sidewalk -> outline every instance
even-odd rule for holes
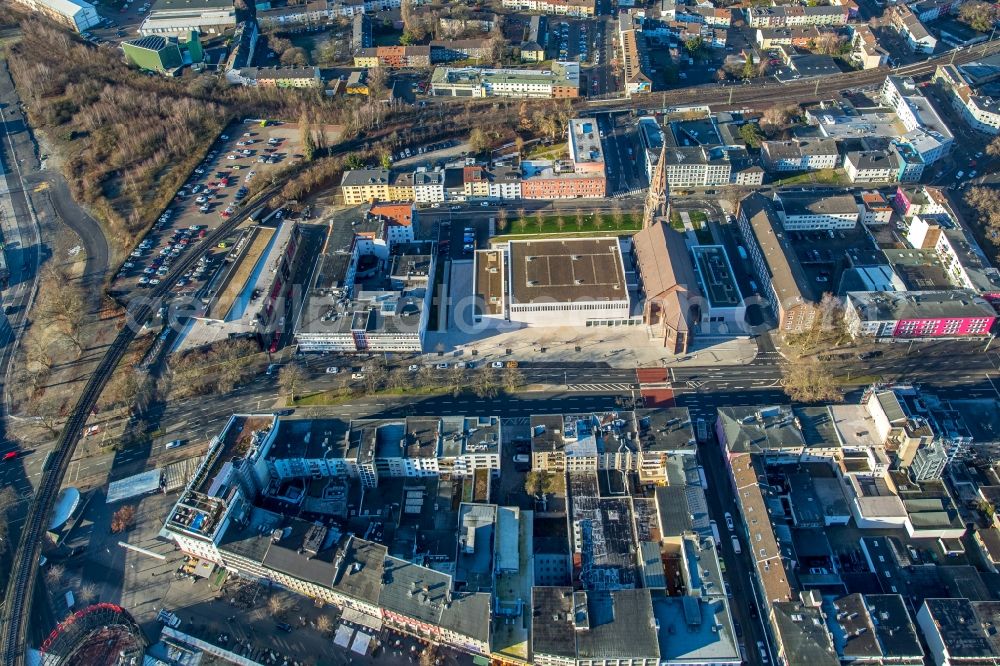
[[[477,335],[469,335],[458,332],[427,332],[425,348],[431,351],[422,358],[423,363],[436,363],[442,356],[480,362],[504,361],[560,363],[603,363],[614,368],[661,367],[680,367],[704,365],[744,365],[753,361],[757,352],[756,342],[750,338],[695,338],[694,348],[685,355],[673,355],[654,339],[650,339],[645,326],[596,328],[561,327],[555,328],[524,328],[511,331],[485,331]]]

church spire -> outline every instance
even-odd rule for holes
[[[668,191],[666,176],[666,141],[663,141],[658,161],[654,168],[644,208],[643,228],[649,228],[655,220],[664,217],[669,217],[669,208]]]

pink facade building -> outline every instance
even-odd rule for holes
[[[984,299],[968,290],[904,292],[849,292],[844,313],[848,329],[853,337],[872,337],[878,339],[904,339],[981,337],[989,335],[996,319],[996,310]]]

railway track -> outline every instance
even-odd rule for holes
[[[127,313],[126,324],[109,347],[104,357],[88,381],[61,433],[56,447],[49,457],[27,515],[13,563],[4,603],[4,621],[0,639],[3,666],[22,666],[25,662],[28,620],[46,523],[89,414],[118,364],[144,322],[153,312],[155,303],[168,295],[171,287],[183,273],[193,266],[197,259],[268,202],[281,189],[279,184],[259,193],[253,204],[225,222],[207,236],[196,249],[179,262],[165,280],[151,291],[145,302]]]
[[[832,76],[785,84],[774,82],[744,86],[721,87],[711,84],[671,91],[647,94],[627,99],[594,100],[585,103],[586,108],[595,111],[608,111],[640,108],[644,109],[661,108],[698,104],[719,107],[745,107],[763,103],[769,106],[780,102],[802,102],[817,101],[844,90],[868,87],[880,83],[889,75],[908,77],[925,75],[933,72],[940,64],[964,64],[1000,51],[1000,38],[968,48],[950,51],[926,61],[896,68],[880,68],[850,72]]]

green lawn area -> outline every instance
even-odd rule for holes
[[[562,215],[551,215],[543,217],[541,227],[534,216],[525,217],[523,221],[516,219],[511,220],[504,231],[510,235],[568,234],[573,233],[616,233],[626,231],[638,231],[641,225],[641,215],[637,213],[623,213],[620,225],[615,225],[613,216],[609,214],[592,215],[585,215],[582,224],[578,224],[575,213],[568,212]]]
[[[565,145],[560,144],[545,146],[540,143],[536,143],[531,146],[525,159],[540,160],[559,160],[568,158],[568,150]]]
[[[374,31],[373,40],[375,46],[393,46],[399,44],[399,40],[402,35],[402,31],[381,28]]]
[[[846,376],[836,376],[835,379],[836,383],[842,386],[868,386],[872,384],[882,382],[884,378],[880,375],[865,375],[860,375],[848,377]]]
[[[358,397],[362,393],[343,388],[322,391],[298,397],[290,406],[299,407],[336,405]],[[431,387],[410,387],[402,389],[385,389],[370,395],[377,396],[408,396],[416,395],[427,396],[451,392],[452,388],[445,386],[433,386]]]
[[[774,186],[783,186],[803,184],[819,184],[842,185],[849,184],[849,180],[844,172],[832,168],[813,172],[805,172],[775,181]]]
[[[706,223],[708,218],[707,214],[702,210],[694,210],[689,213],[690,220],[695,229],[698,229]]]
[[[676,210],[671,210],[670,215],[670,224],[672,228],[678,231],[684,231],[684,225],[680,215]]]

